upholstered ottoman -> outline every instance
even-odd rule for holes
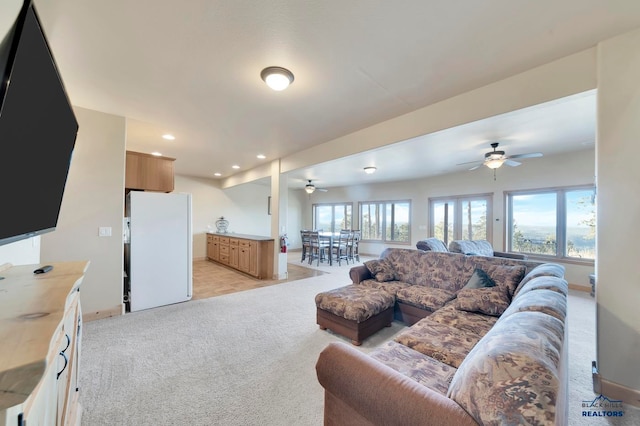
[[[393,318],[393,310],[395,297],[383,290],[357,285],[350,285],[318,294],[315,298],[317,309],[317,323],[322,330],[329,329],[352,340],[353,345],[359,346],[363,340],[383,328],[391,326]]]

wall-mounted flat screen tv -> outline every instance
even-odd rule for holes
[[[72,155],[79,127],[36,11],[30,0],[26,1],[12,29],[0,43],[0,71],[2,75],[0,92],[0,245],[6,244],[52,231],[56,228]]]

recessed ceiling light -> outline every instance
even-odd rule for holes
[[[163,139],[168,140],[175,140],[175,136],[174,136],[170,134],[164,134],[162,137]]]
[[[162,156],[162,153],[155,151],[156,152],[152,152],[151,155],[156,156]]]
[[[234,169],[238,169],[241,167],[238,165],[232,165],[232,168]]]
[[[261,71],[261,77],[269,87],[275,91],[281,91],[285,89],[294,81],[294,77],[290,70],[280,67],[272,66],[274,67],[267,67]]]
[[[364,170],[366,174],[372,174],[376,172],[377,168],[373,166],[368,166],[370,167],[365,167]]]
[[[265,159],[266,157],[266,156],[262,154],[258,154],[257,157],[259,159]]]
[[[218,177],[222,176],[222,174],[218,172],[217,172],[213,174],[215,175],[214,176]]]

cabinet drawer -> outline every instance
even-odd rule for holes
[[[207,235],[207,240],[208,242],[212,242],[214,239],[215,238],[211,235]]]
[[[212,236],[212,240],[216,242],[219,242],[220,241],[220,237],[216,235],[210,235],[211,238]]]
[[[229,240],[229,244],[232,246],[237,246],[239,245],[239,241],[238,239],[230,238]]]
[[[220,245],[219,249],[220,253],[220,255],[224,255],[223,254],[228,256],[230,249],[229,245]]]
[[[240,240],[239,244],[241,248],[242,247],[250,247],[251,243],[247,240]]]
[[[221,251],[220,256],[220,262],[228,264],[229,262],[229,254],[223,254]]]
[[[230,238],[228,237],[219,237],[220,239],[220,243],[223,244],[229,244],[229,242]]]

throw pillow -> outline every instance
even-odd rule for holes
[[[376,281],[383,282],[396,280],[396,276],[395,271],[393,267],[390,262],[385,259],[375,259],[364,263],[367,268]]]
[[[472,289],[486,287],[493,287],[496,285],[493,279],[482,269],[476,268],[464,287],[464,289]]]
[[[486,287],[471,289],[463,289],[458,292],[456,302],[456,309],[469,312],[476,312],[492,316],[500,316],[509,306],[510,302],[510,298],[506,290],[502,287],[498,286]]]
[[[512,298],[516,288],[524,277],[525,267],[520,265],[516,266],[504,265],[487,265],[485,268],[485,272],[492,278],[496,285],[507,289],[509,298]]]

